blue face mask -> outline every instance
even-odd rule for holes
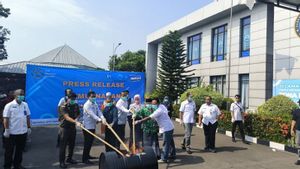
[[[92,98],[89,100],[93,103],[96,103],[96,98]]]
[[[22,96],[17,96],[17,101],[21,102],[25,100],[25,96],[20,95]]]
[[[128,99],[128,97],[126,96],[120,98],[124,101],[127,101]]]
[[[152,105],[152,107],[155,111],[158,107],[158,105]]]
[[[106,103],[106,107],[107,106],[109,107],[113,105],[113,103]]]
[[[151,109],[152,107],[152,105],[151,104],[147,104],[146,107],[146,108]]]

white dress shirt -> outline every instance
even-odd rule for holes
[[[66,97],[62,97],[59,102],[58,104],[58,108],[59,107],[65,104],[66,100],[67,100]]]
[[[194,117],[196,110],[196,105],[194,101],[188,102],[190,101],[186,100],[182,102],[179,110],[181,112],[183,112],[183,123],[194,123]]]
[[[27,122],[27,116],[31,116],[29,115],[31,114],[27,103],[23,102],[20,103],[22,104],[18,104],[16,100],[11,101],[13,102],[8,103],[5,107],[3,112],[3,116],[4,118],[8,118],[9,122],[9,128],[10,134],[15,135],[19,135],[27,133],[28,129]]]
[[[211,103],[210,105],[209,105],[205,103],[205,104],[202,105],[198,112],[198,114],[203,116],[202,122],[204,123],[202,124],[209,125],[209,123],[214,124],[218,119],[217,120],[218,117],[221,113],[219,109],[216,105]]]
[[[174,128],[174,126],[168,114],[168,112],[167,108],[163,105],[159,105],[158,109],[153,112],[149,117],[152,117],[150,118],[156,120],[159,127],[159,132],[162,133],[173,130]]]
[[[242,112],[243,114],[244,110],[242,104],[239,102],[235,102],[231,104],[230,110],[233,114],[232,121],[242,121],[243,119]]]
[[[83,107],[83,124],[86,129],[95,129],[96,127],[97,122],[104,118],[104,117],[97,104],[98,103],[93,103],[89,100],[87,100]]]
[[[118,124],[121,125],[125,125],[127,120],[127,114],[131,112],[127,109],[128,105],[128,102],[121,99],[119,99],[116,105],[116,106],[118,110]]]

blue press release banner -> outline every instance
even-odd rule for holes
[[[63,68],[51,67],[45,66],[27,65],[26,84],[26,102],[28,103],[31,113],[32,125],[39,126],[41,125],[58,124],[58,105],[59,101],[64,95],[64,89],[70,88],[78,95],[77,100],[79,105],[82,106],[87,100],[87,93],[91,90],[95,91],[97,95],[97,103],[101,106],[104,100],[106,92],[111,92],[114,99],[117,100],[120,98],[120,93],[124,90],[130,90],[130,99],[136,94],[140,95],[143,102],[145,87],[145,77],[144,73],[134,72],[119,72],[101,71],[77,69]]]
[[[278,80],[273,82],[273,96],[280,95],[284,95],[290,98],[295,102],[297,102],[300,98],[300,80]]]

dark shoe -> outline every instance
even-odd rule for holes
[[[89,156],[89,159],[99,159],[97,157]]]
[[[62,168],[67,168],[67,165],[64,163],[60,163],[59,167]]]
[[[249,144],[247,145],[251,144],[247,141],[243,140],[242,142],[245,144]]]
[[[186,152],[188,153],[186,154],[192,154],[192,152],[189,148]]]
[[[300,160],[298,160],[293,164],[297,165],[300,165]]]
[[[27,169],[25,167],[21,166],[17,167],[12,168],[14,169]],[[10,168],[9,167],[9,169],[10,169]]]
[[[181,147],[183,150],[186,150],[186,148],[184,144],[182,144]]]
[[[206,152],[210,150],[208,149],[210,148],[206,147],[202,150],[205,151],[206,151]]]
[[[232,142],[236,143],[236,142],[235,138],[232,138]]]
[[[169,159],[175,160],[176,158],[176,156],[170,156]]]
[[[209,149],[210,152],[215,153],[216,153],[216,150],[214,149]]]
[[[66,162],[72,164],[77,164],[77,161],[72,159],[67,159]]]
[[[93,165],[94,163],[89,160],[85,160],[87,161],[83,161],[83,163],[89,165]]]

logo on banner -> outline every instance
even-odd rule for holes
[[[32,73],[32,75],[35,79],[39,79],[43,77],[45,73],[44,72],[43,70],[39,68],[35,68],[31,73]]]
[[[296,20],[295,27],[296,34],[300,37],[300,15],[299,15]]]

